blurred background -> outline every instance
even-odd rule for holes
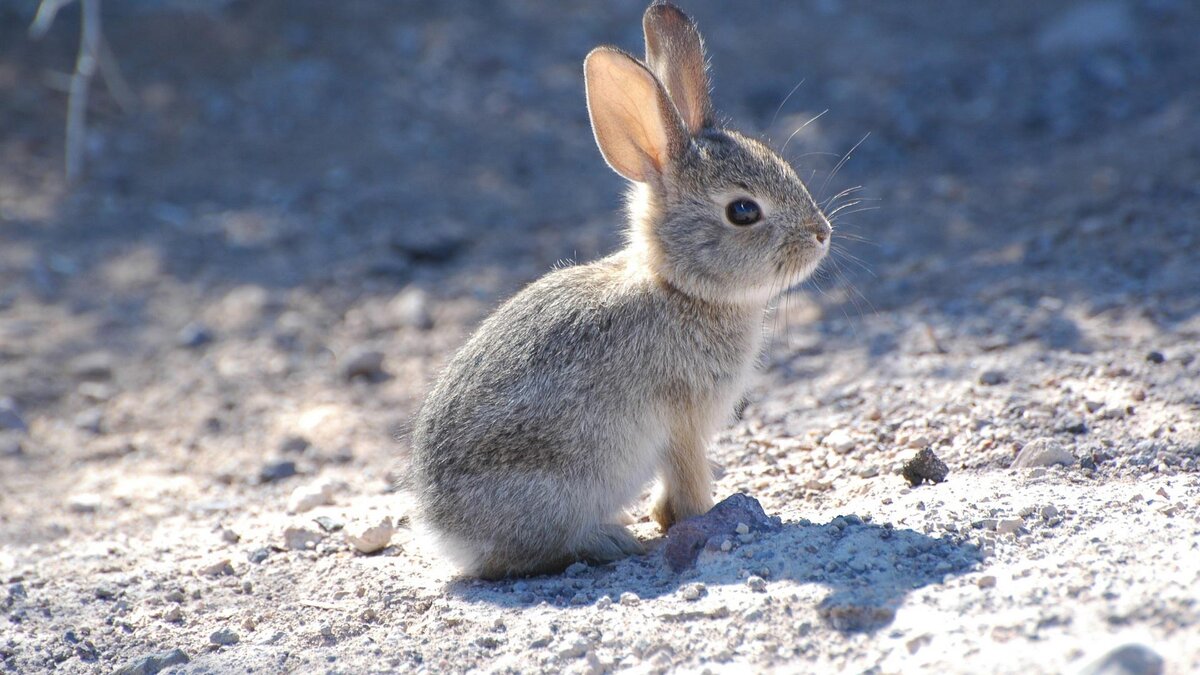
[[[491,307],[560,260],[593,260],[620,245],[620,180],[602,162],[588,130],[580,63],[592,46],[607,42],[640,53],[642,2],[351,2],[198,0],[104,0],[103,35],[129,86],[129,101],[119,101],[100,74],[92,81],[82,177],[70,186],[62,177],[68,88],[80,39],[79,5],[68,3],[39,41],[28,36],[36,2],[0,1],[0,394],[18,420],[5,430],[5,454],[34,483],[70,482],[80,457],[136,458],[235,482],[297,434],[328,454],[313,461],[349,461],[382,480],[392,453],[387,432],[400,430],[435,370]],[[1182,0],[1088,0],[1036,3],[929,1],[902,3],[840,1],[723,3],[684,1],[707,37],[717,106],[739,128],[782,145],[820,198],[860,185],[863,202],[837,220],[841,251],[786,312],[794,321],[774,355],[786,369],[795,353],[843,355],[842,368],[934,342],[938,350],[997,350],[1029,342],[1085,355],[1113,344],[1195,339],[1200,178],[1200,5]],[[830,171],[856,146],[836,177]]]
[[[13,583],[4,606],[23,643],[0,644],[0,660],[22,672],[77,659],[115,664],[144,651],[177,645],[219,659],[208,636],[234,607],[240,620],[308,621],[291,603],[370,583],[389,621],[413,608],[407,578],[326,540],[316,549],[288,537],[296,526],[319,542],[333,521],[286,515],[297,498],[339,502],[331,516],[375,522],[404,512],[389,491],[410,416],[442,364],[496,305],[562,260],[593,261],[621,245],[623,185],[595,149],[584,103],[581,60],[603,42],[640,54],[642,1],[94,0],[112,58],[91,81],[78,178],[65,180],[68,97],[80,42],[80,4],[68,2],[39,40],[30,37],[37,1],[0,0],[0,582]],[[769,511],[846,508],[845,495],[901,486],[895,472],[913,448],[933,445],[948,465],[1001,484],[1016,451],[1033,437],[1059,438],[1090,476],[1135,480],[1147,472],[1200,471],[1200,137],[1200,2],[1185,0],[679,2],[707,36],[716,107],[738,128],[782,147],[820,200],[844,193],[828,264],[773,315],[763,375],[750,393],[744,421],[717,438],[713,455],[728,471],[716,489],[753,491]],[[277,622],[283,656],[306,659],[334,633]],[[351,631],[369,631],[351,670],[364,670],[389,629],[364,618]],[[414,569],[428,564],[403,552],[399,528],[387,555]],[[418,649],[398,628],[403,653],[458,659],[427,645]],[[256,668],[284,669],[275,652],[260,651]],[[1072,589],[1046,599],[1057,607],[1077,602]],[[1171,592],[1195,616],[1187,588]]]

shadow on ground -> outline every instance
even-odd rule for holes
[[[566,609],[577,606],[593,606],[605,596],[617,602],[627,592],[644,601],[680,593],[681,604],[665,607],[660,619],[682,621],[726,616],[731,610],[727,605],[703,601],[713,586],[746,585],[751,576],[763,577],[767,594],[786,582],[826,586],[830,592],[817,602],[816,611],[826,625],[841,632],[875,631],[891,623],[910,592],[974,570],[982,560],[977,546],[947,538],[931,537],[912,530],[861,522],[857,517],[840,516],[827,523],[785,523],[780,531],[759,535],[744,545],[732,536],[730,551],[703,551],[693,567],[676,574],[665,564],[661,539],[651,542],[652,552],[607,566],[569,569],[565,574],[492,582],[464,579],[452,581],[448,591],[466,601],[520,608],[545,603]],[[699,590],[695,603],[686,601]]]

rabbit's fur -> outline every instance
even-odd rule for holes
[[[641,543],[621,524],[623,512],[657,474],[662,486],[652,514],[662,528],[712,507],[712,477],[704,448],[712,435],[731,415],[758,352],[766,303],[813,271],[828,249],[829,224],[792,168],[765,145],[714,124],[701,38],[692,21],[672,5],[657,2],[646,11],[647,65],[614,48],[598,47],[585,62],[589,111],[598,143],[609,165],[632,181],[627,247],[594,263],[555,270],[523,290],[490,316],[447,366],[422,406],[413,431],[413,460],[409,478],[417,500],[417,520],[467,573],[488,578],[555,571],[579,559],[604,562],[642,551]],[[726,204],[745,197],[761,204],[762,221],[736,227],[726,218]]]

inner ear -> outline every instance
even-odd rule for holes
[[[631,181],[646,182],[652,179],[652,173],[662,174],[672,160],[686,148],[687,137],[677,111],[661,84],[649,70],[634,58],[616,48],[600,47],[592,51],[585,61],[585,81],[589,114],[597,143],[605,159],[614,170]]]
[[[678,8],[668,3],[655,3],[646,10],[643,20],[647,65],[663,84],[676,107],[689,133],[695,135],[701,130],[712,125],[714,120],[702,37],[694,22]]]

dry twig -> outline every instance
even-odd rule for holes
[[[101,72],[107,88],[122,110],[131,110],[135,104],[135,94],[123,78],[114,56],[104,37],[101,26],[101,0],[79,0],[81,7],[81,38],[74,71],[70,79],[66,128],[65,171],[68,182],[75,182],[83,173],[86,147],[86,116],[91,80],[97,70]],[[60,10],[76,0],[41,0],[30,30],[31,36],[36,39],[45,35]]]

